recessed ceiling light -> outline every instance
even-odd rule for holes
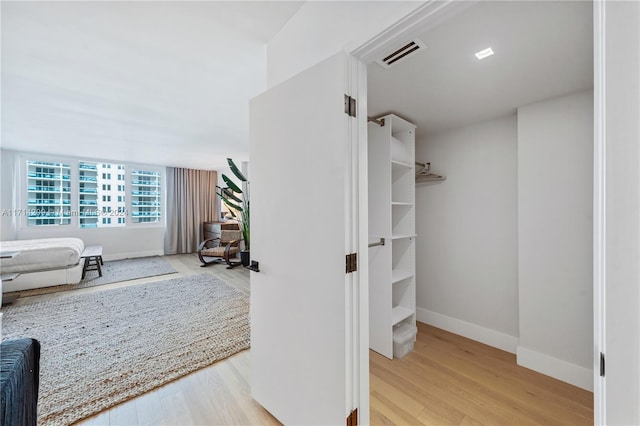
[[[490,47],[475,53],[475,56],[480,60],[490,56],[494,54],[494,51]]]

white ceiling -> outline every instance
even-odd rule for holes
[[[266,44],[298,9],[303,2],[144,2],[2,2],[2,68],[1,87],[2,116],[1,143],[3,148],[38,152],[71,154],[77,156],[214,170],[226,166],[226,156],[240,161],[248,158],[248,100],[266,88]]]
[[[369,115],[378,116],[391,111],[416,123],[418,136],[467,125],[516,112],[517,107],[545,99],[587,89],[593,88],[592,19],[592,3],[587,1],[498,1],[494,2],[481,2],[465,10],[444,25],[419,36],[428,48],[387,70],[374,63],[369,66],[368,81]],[[491,46],[496,54],[480,62],[473,53]]]
[[[248,160],[248,100],[266,89],[266,44],[301,6],[302,2],[143,2],[2,2],[1,147],[17,150],[71,154],[75,156],[206,169],[226,168],[226,156],[239,161]],[[515,112],[518,106],[592,87],[592,3],[583,1],[531,2],[522,1],[481,2],[465,10],[446,24],[419,36],[428,48],[387,71],[374,63],[369,66],[369,115],[395,112],[418,124],[418,135],[450,129]],[[472,54],[490,45],[497,54],[480,62]]]

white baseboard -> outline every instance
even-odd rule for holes
[[[164,256],[164,250],[150,250],[148,251],[132,252],[120,253],[116,253],[102,256],[104,261],[118,260],[130,258],[134,258],[154,256]]]
[[[593,391],[593,371],[589,369],[537,352],[518,345],[517,352],[517,364],[535,371],[544,374],[571,384],[589,391]]]
[[[421,308],[417,308],[416,319],[419,321],[471,339],[511,353],[515,354],[519,344],[519,338],[458,319]]]

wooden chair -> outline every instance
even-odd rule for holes
[[[208,232],[204,233],[206,239],[200,243],[198,250],[198,256],[202,264],[202,268],[212,264],[226,262],[228,270],[242,264],[237,255],[240,250],[240,242],[242,239],[242,233],[238,223],[220,223],[220,234],[211,238],[207,238]],[[206,227],[212,224],[204,222],[203,226],[205,230],[210,230]]]

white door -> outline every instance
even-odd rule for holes
[[[250,105],[251,219],[252,223],[251,260],[259,262],[260,271],[251,273],[251,317],[252,397],[284,424],[309,424],[342,425],[354,406],[354,369],[358,368],[351,342],[357,339],[353,334],[353,307],[350,295],[357,275],[345,271],[345,257],[358,243],[354,239],[353,203],[357,203],[357,189],[354,185],[354,139],[352,132],[358,121],[345,113],[345,94],[349,95],[352,58],[344,54],[338,54],[253,99]]]

